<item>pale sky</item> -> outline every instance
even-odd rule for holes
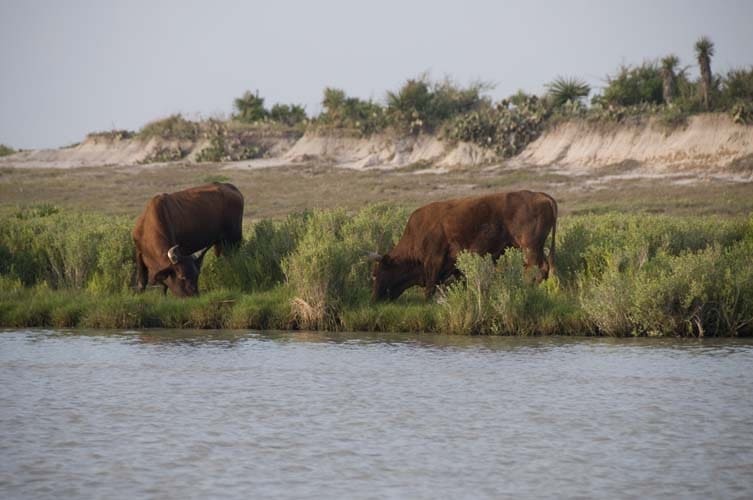
[[[497,84],[490,95],[497,100],[521,89],[538,94],[557,75],[580,77],[597,89],[622,64],[635,64],[674,53],[697,75],[692,44],[704,34],[717,45],[711,68],[717,73],[753,64],[753,1],[640,0],[624,1],[497,1],[321,0],[317,1],[67,0],[0,0],[0,142],[16,148],[58,147],[82,140],[87,132],[117,128],[137,130],[148,121],[180,111],[191,118],[230,114],[233,99],[247,90],[258,90],[268,107],[277,102],[304,104],[309,115],[319,112],[322,92],[325,86],[341,87],[349,95],[382,101],[387,90],[397,89],[406,79],[427,71],[435,78],[449,76],[462,85],[479,79]]]

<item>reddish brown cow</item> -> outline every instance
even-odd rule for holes
[[[373,300],[395,299],[411,286],[417,285],[424,286],[427,298],[432,297],[437,285],[458,273],[455,264],[459,252],[466,250],[483,255],[488,253],[496,260],[509,246],[523,249],[526,267],[537,266],[541,274],[540,279],[546,279],[553,266],[557,212],[557,202],[550,196],[542,192],[518,191],[431,203],[418,209],[411,214],[401,239],[395,247],[385,255],[372,254],[371,258],[377,262],[373,272]],[[548,259],[544,252],[544,246],[550,230],[553,236]]]
[[[162,284],[165,294],[168,288],[178,297],[198,295],[198,277],[204,255],[213,245],[217,256],[227,247],[238,244],[242,239],[242,219],[244,207],[244,198],[237,188],[231,184],[214,183],[169,194],[165,193],[153,197],[148,203],[143,213],[138,219],[132,234],[136,248],[137,288],[142,292],[147,285]]]

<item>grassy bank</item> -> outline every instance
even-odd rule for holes
[[[399,238],[410,210],[399,206],[371,205],[352,214],[339,208],[294,214],[280,220],[263,220],[245,228],[246,240],[235,254],[219,260],[209,253],[200,279],[201,297],[180,301],[153,289],[141,295],[133,294],[133,250],[129,235],[132,219],[61,211],[48,205],[3,216],[0,222],[0,326],[36,326],[118,328],[158,327],[355,330],[374,331],[439,331],[451,333],[522,335],[542,334],[728,336],[753,334],[753,222],[750,218],[686,217],[633,214],[569,215],[561,218],[557,235],[556,277],[536,287],[523,272],[521,252],[510,251],[495,265],[487,256],[463,255],[458,263],[466,278],[444,288],[434,302],[425,302],[416,289],[390,304],[370,304],[370,265],[361,257],[365,251],[385,251]]]

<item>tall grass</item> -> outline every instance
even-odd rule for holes
[[[437,331],[466,334],[533,335],[552,334],[717,336],[753,334],[753,220],[611,214],[562,217],[559,224],[555,276],[538,286],[524,271],[521,251],[510,250],[495,263],[490,257],[464,253],[457,262],[465,278],[443,286],[435,301],[426,302],[415,288],[393,303],[370,303],[371,264],[364,259],[365,252],[386,252],[398,241],[410,211],[402,207],[374,204],[354,213],[332,210],[294,214],[282,220],[263,220],[245,228],[246,239],[238,249],[219,258],[208,253],[200,280],[202,296],[182,301],[152,289],[141,295],[133,293],[133,245],[130,239],[131,219],[60,211],[50,206],[36,207],[0,218],[0,325],[119,328],[133,327],[258,328],[294,328],[385,331]]]
[[[379,205],[375,205],[363,209],[353,217],[342,210],[320,211],[314,212],[296,250],[282,262],[288,285],[295,292],[294,311],[299,324],[305,328],[333,328],[340,324],[340,312],[344,307],[368,300],[370,282],[369,278],[370,266],[364,255],[370,251],[385,252],[397,241],[407,218],[408,213],[405,209]]]

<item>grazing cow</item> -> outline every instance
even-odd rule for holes
[[[137,287],[140,292],[148,285],[162,284],[164,293],[169,288],[175,296],[183,297],[198,295],[198,276],[205,253],[213,244],[218,257],[226,247],[238,244],[242,239],[242,219],[244,207],[244,197],[236,187],[227,183],[213,183],[169,194],[165,193],[153,197],[137,221],[132,233],[136,249]]]
[[[544,192],[518,191],[437,202],[423,206],[412,213],[400,241],[386,255],[370,254],[371,259],[376,261],[373,272],[373,300],[395,299],[411,286],[418,285],[425,287],[426,298],[430,298],[434,293],[437,285],[458,274],[455,264],[458,254],[465,250],[483,255],[489,253],[496,260],[509,246],[523,249],[526,267],[537,266],[541,273],[540,279],[546,279],[553,266],[557,212],[557,202]],[[544,252],[544,246],[550,230],[553,235],[548,260]]]

